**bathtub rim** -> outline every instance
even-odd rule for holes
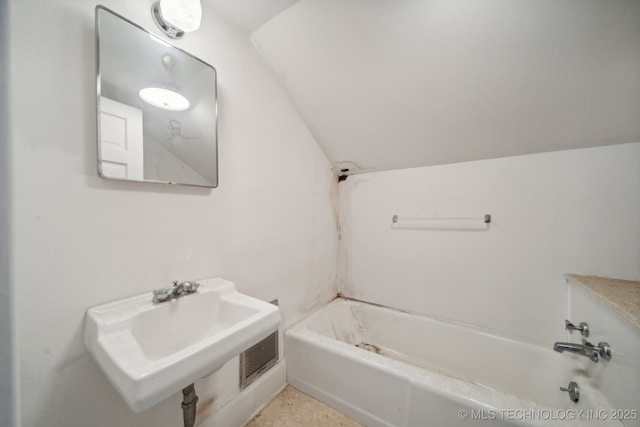
[[[521,342],[543,348],[546,350],[553,348],[553,343],[539,339],[524,335],[516,334],[511,334],[491,328],[452,319],[440,316],[431,315],[384,305],[338,294],[335,298],[323,305],[315,308],[303,318],[289,327],[286,331],[296,329],[303,325],[307,325],[321,312],[330,306],[348,303],[353,303],[366,305],[394,312],[413,316],[469,329],[495,338]],[[583,362],[576,357],[571,357],[578,362]],[[562,330],[561,334],[565,334],[565,330]]]

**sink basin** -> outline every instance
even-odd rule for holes
[[[278,307],[237,292],[232,282],[219,278],[200,280],[201,285],[196,292],[164,303],[152,303],[152,292],[93,307],[88,310],[85,318],[84,339],[86,348],[114,386],[133,410],[139,412],[165,399],[198,379],[215,371],[232,358],[277,330],[280,319]]]

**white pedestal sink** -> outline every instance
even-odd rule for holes
[[[280,317],[278,307],[237,292],[232,282],[219,278],[200,280],[201,285],[196,292],[167,302],[152,303],[152,292],[90,308],[86,313],[84,335],[85,346],[111,382],[134,411],[139,412],[165,399],[198,379],[215,371],[232,358],[266,337],[278,328]]]

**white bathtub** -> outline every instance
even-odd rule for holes
[[[620,426],[620,415],[612,410],[593,379],[586,377],[585,363],[594,363],[585,358],[552,352],[551,346],[511,338],[478,328],[344,299],[337,299],[286,332],[287,379],[291,385],[344,413],[367,426],[488,426],[577,425]],[[558,387],[567,385],[571,381],[576,381],[581,389],[580,401],[576,404]]]

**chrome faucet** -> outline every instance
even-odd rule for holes
[[[553,350],[561,353],[565,351],[587,357],[594,362],[598,362],[600,357],[606,360],[611,360],[611,347],[605,342],[601,342],[596,346],[595,346],[584,339],[582,339],[582,344],[561,342],[554,343]]]
[[[173,282],[172,286],[155,290],[153,292],[153,297],[152,301],[155,303],[159,303],[166,302],[184,295],[196,292],[200,284],[194,281],[186,281],[178,282],[177,280]]]

